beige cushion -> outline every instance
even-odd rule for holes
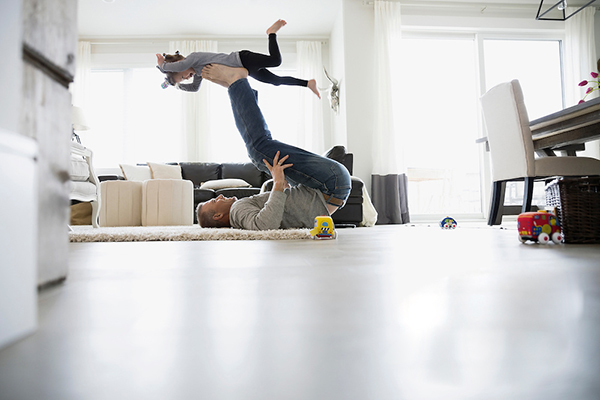
[[[129,181],[142,181],[147,180],[152,178],[150,168],[147,166],[140,166],[125,164],[119,164],[122,172],[125,179]]]
[[[163,226],[186,225],[193,225],[194,202],[193,185],[192,181],[187,180],[165,179],[154,179],[143,182],[142,213],[142,226]]]
[[[169,165],[149,162],[147,163],[150,168],[152,179],[182,179],[181,167],[178,165]]]
[[[200,189],[207,189],[216,190],[226,188],[233,188],[248,187],[252,187],[249,183],[241,179],[235,178],[227,178],[229,179],[224,179],[210,180],[203,183],[200,187]]]
[[[142,182],[136,181],[130,181],[114,180],[112,181],[105,181],[101,183],[101,203],[99,221],[100,226],[141,226]]]

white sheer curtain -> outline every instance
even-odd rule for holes
[[[183,130],[185,148],[184,155],[185,153],[188,161],[204,161],[209,159],[209,154],[210,144],[209,139],[210,97],[211,85],[203,82],[198,93],[182,92]],[[169,53],[173,54],[178,50],[182,55],[186,56],[193,52],[217,52],[217,42],[208,40],[190,40],[186,41],[173,41],[169,42]]]
[[[90,92],[91,57],[91,43],[86,41],[78,41],[78,51],[76,61],[76,71],[74,81],[69,88],[72,95],[72,99],[73,105],[81,108],[86,112],[87,98]]]
[[[300,91],[300,115],[297,133],[297,142],[300,147],[318,154],[322,154],[325,150],[322,104],[312,91],[306,89]],[[316,79],[318,88],[322,72],[322,54],[320,41],[297,41],[298,77],[304,79]]]
[[[375,89],[376,87],[373,154],[374,158],[373,173],[377,174],[404,173],[402,154],[398,151],[398,138],[395,131],[394,120],[392,90],[392,68],[393,56],[400,44],[401,33],[400,29],[401,7],[399,2],[393,2],[375,1],[374,5],[375,9],[375,62],[376,74]]]
[[[565,95],[567,107],[575,105],[584,97],[586,88],[578,86],[579,81],[592,79],[590,72],[594,71],[598,72],[594,26],[595,7],[587,7],[565,21],[565,57],[564,61],[565,69]],[[588,156],[600,158],[600,141],[586,143],[586,151],[582,153]],[[567,7],[567,16],[578,9],[571,7]],[[591,99],[598,96],[597,91],[586,98],[586,100]]]
[[[407,178],[402,148],[399,144],[400,138],[394,124],[392,81],[392,72],[393,66],[401,54],[398,48],[401,36],[401,6],[399,2],[374,1],[374,19],[375,66],[376,70],[375,87],[375,117],[373,135],[373,157],[372,194],[373,202],[378,213],[378,224],[393,224],[409,222],[407,187]]]

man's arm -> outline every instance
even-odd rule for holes
[[[265,159],[263,161],[269,170],[274,181],[272,190],[267,201],[262,208],[254,205],[250,199],[243,199],[235,212],[235,225],[239,225],[245,229],[256,230],[263,230],[276,229],[280,228],[284,212],[285,203],[287,196],[283,191],[288,185],[283,171],[293,165],[283,163],[289,156],[285,156],[279,159],[280,154],[278,151],[274,158],[272,167]]]

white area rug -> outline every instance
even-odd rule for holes
[[[203,228],[196,225],[192,226],[128,227],[109,227],[93,228],[89,226],[72,226],[73,231],[69,233],[70,242],[123,242],[146,241],[196,241],[219,240],[289,240],[310,239],[311,237],[308,229],[286,229],[263,231],[252,231],[228,228]]]

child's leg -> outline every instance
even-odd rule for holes
[[[275,33],[269,35],[269,55],[256,53],[246,50],[240,51],[240,57],[242,64],[249,72],[263,68],[274,67],[280,66],[282,60]]]
[[[266,69],[260,69],[256,71],[249,72],[249,76],[250,76],[259,81],[277,86],[282,85],[295,86],[299,86],[308,87],[308,81],[288,76],[284,77],[281,77],[272,73],[272,72]]]

